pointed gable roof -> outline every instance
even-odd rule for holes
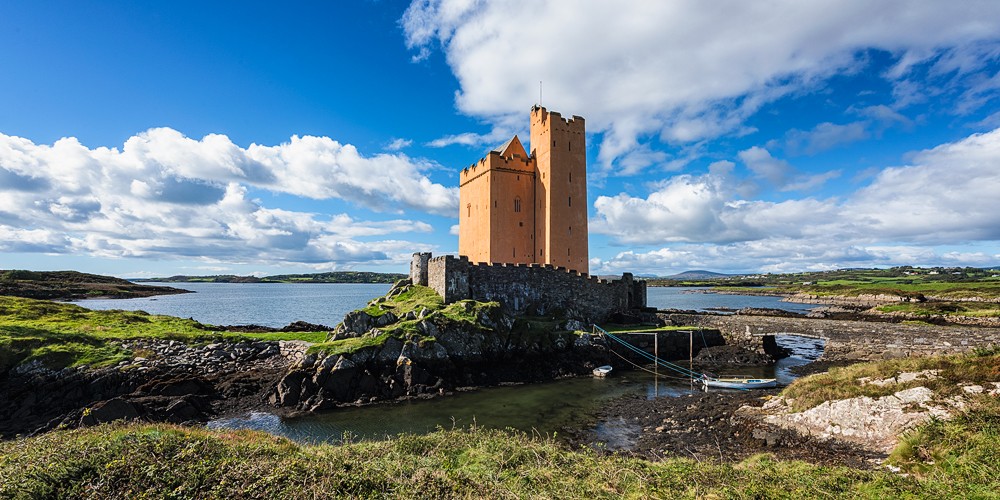
[[[516,135],[499,147],[494,149],[493,151],[497,152],[503,157],[508,157],[516,155],[526,159],[528,156],[523,146]]]

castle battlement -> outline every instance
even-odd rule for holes
[[[497,301],[513,314],[546,315],[560,312],[567,317],[587,322],[600,322],[617,313],[623,313],[646,306],[646,282],[634,279],[631,273],[624,273],[621,279],[608,281],[560,266],[518,263],[471,263],[467,257],[449,255],[434,257],[429,253],[415,253],[411,262],[410,278],[414,284],[428,286],[440,294],[446,303],[469,299],[480,301]]]

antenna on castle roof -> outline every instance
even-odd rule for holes
[[[539,107],[543,106],[542,105],[542,82],[540,79],[539,84]]]

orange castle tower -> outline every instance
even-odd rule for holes
[[[583,273],[589,273],[586,178],[586,148],[584,118],[577,116],[564,120],[559,113],[547,111],[545,107],[535,106],[531,109],[530,140],[531,154],[527,153],[517,136],[461,172],[460,193],[459,254],[466,256],[473,262],[502,263],[549,264]]]

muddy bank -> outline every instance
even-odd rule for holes
[[[612,401],[596,417],[597,421],[607,422],[618,427],[629,449],[616,451],[653,460],[678,457],[734,463],[758,453],[769,453],[782,460],[802,460],[817,464],[850,466],[856,468],[869,468],[877,465],[885,456],[854,445],[833,441],[822,442],[790,431],[773,430],[760,426],[754,419],[734,417],[739,408],[745,406],[761,407],[769,398],[776,396],[780,389],[762,391],[697,393],[685,396],[650,399],[639,396],[629,396]],[[607,449],[594,432],[568,430],[570,443],[587,445],[599,449]]]

